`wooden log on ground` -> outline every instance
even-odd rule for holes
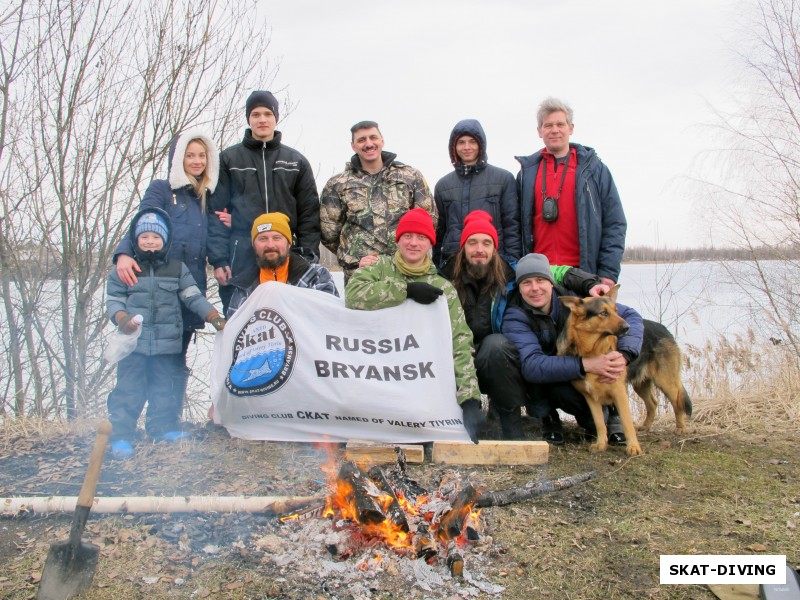
[[[451,540],[460,536],[464,526],[465,521],[479,497],[480,491],[474,488],[471,484],[468,484],[458,492],[455,499],[452,504],[452,508],[441,517],[437,531],[437,537],[443,541]]]
[[[382,503],[387,518],[400,528],[403,532],[408,533],[409,527],[405,514],[405,512],[401,506],[393,489],[380,467],[374,466],[368,473],[368,477],[372,480],[380,491],[391,499],[388,503]]]
[[[484,491],[478,500],[477,507],[483,507],[500,506],[523,501],[552,492],[564,489],[589,480],[597,475],[596,470],[582,474],[565,477],[550,481],[531,482],[521,487],[497,491]]]
[[[226,513],[259,513],[280,515],[312,505],[325,502],[322,496],[201,496],[160,497],[156,496],[128,497],[95,497],[91,509],[92,513],[205,513],[213,512]],[[27,512],[40,513],[69,513],[74,512],[77,500],[77,496],[51,496],[47,497],[32,497],[0,498],[0,514],[7,516],[16,516]]]
[[[344,500],[351,505],[355,512],[353,516],[357,522],[364,524],[379,524],[386,520],[386,515],[381,507],[375,500],[373,496],[378,494],[370,494],[370,486],[377,492],[376,486],[355,463],[346,460],[340,468],[338,478],[348,483],[350,487],[350,493]]]
[[[404,451],[407,462],[414,463],[424,463],[424,449],[422,445],[404,444],[383,444],[374,442],[357,440],[349,440],[345,449],[345,458],[360,464],[367,463],[375,465],[394,463],[397,457],[395,449],[399,447]]]
[[[501,441],[481,440],[478,445],[466,442],[433,442],[432,459],[434,463],[481,465],[528,465],[547,464],[549,447],[546,441]]]

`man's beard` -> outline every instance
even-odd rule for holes
[[[486,278],[488,274],[490,269],[490,265],[491,261],[484,263],[478,263],[474,264],[469,262],[466,263],[466,269],[467,273],[472,279],[477,280],[482,280]]]
[[[266,255],[261,255],[258,259],[258,264],[261,269],[268,269],[275,270],[281,267],[286,264],[289,255],[288,254],[280,255],[273,259],[267,258]]]

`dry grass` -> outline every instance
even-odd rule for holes
[[[685,352],[689,376],[687,381],[694,403],[694,422],[725,428],[735,428],[752,432],[787,432],[800,433],[800,366],[796,357],[788,346],[757,342],[751,331],[747,337],[738,336],[731,340],[721,338],[715,343],[709,343],[703,348],[689,347]]]
[[[671,409],[662,411],[651,433],[640,436],[644,454],[630,460],[619,447],[602,454],[591,454],[585,442],[553,449],[546,467],[479,467],[462,469],[460,475],[491,490],[513,487],[541,477],[554,478],[595,470],[600,476],[584,485],[523,503],[484,511],[493,543],[483,572],[490,581],[507,587],[501,598],[617,598],[714,599],[705,586],[660,586],[657,578],[660,554],[786,554],[788,565],[800,565],[797,528],[800,523],[800,464],[796,453],[800,377],[791,356],[780,346],[757,347],[747,338],[687,351],[687,385],[693,395],[695,412],[688,435],[675,436]],[[156,532],[153,519],[130,515],[90,519],[86,536],[103,548],[95,583],[87,598],[106,600],[129,598],[362,598],[291,565],[283,567],[255,551],[252,540],[264,531],[245,527],[241,547],[228,544],[219,556],[207,556],[196,546],[186,551]],[[306,494],[318,491],[324,454],[308,445],[250,442],[214,435],[176,447],[143,446],[133,462],[105,464],[102,479],[105,495],[270,494]],[[8,495],[39,495],[60,482],[80,481],[97,420],[66,424],[6,420],[0,430],[0,488]],[[0,528],[0,597],[31,598],[49,544],[68,535],[69,516],[28,519],[3,519]],[[374,598],[453,597],[443,593],[421,593],[401,577],[387,572],[373,574]],[[429,487],[450,472],[442,466],[426,464],[411,466],[413,476]],[[161,528],[197,517],[175,515],[156,522]],[[569,440],[577,439],[577,426],[566,425]]]

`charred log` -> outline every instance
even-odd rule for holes
[[[386,520],[386,515],[380,506],[369,492],[370,487],[375,487],[373,483],[354,462],[343,462],[338,475],[339,479],[349,484],[350,492],[345,499],[353,508],[355,513],[355,519],[361,524],[379,524]]]
[[[456,538],[460,535],[464,527],[464,523],[478,499],[480,495],[480,491],[475,489],[471,484],[468,484],[458,492],[450,510],[442,516],[437,532],[437,536],[444,541]]]
[[[453,540],[448,541],[446,564],[450,572],[453,577],[463,577],[464,559],[457,546]]]
[[[477,502],[478,507],[500,506],[528,500],[532,498],[568,488],[596,477],[597,472],[593,471],[582,474],[560,478],[552,481],[530,482],[524,486],[497,491],[483,492]]]
[[[431,562],[438,554],[438,549],[435,541],[426,522],[422,522],[417,526],[417,530],[415,538],[415,549],[417,558],[422,558],[427,562]]]
[[[422,487],[419,483],[408,476],[406,470],[407,465],[404,451],[400,448],[396,446],[397,457],[397,461],[392,471],[391,475],[395,491],[401,495],[410,502],[416,502],[420,496],[428,495],[429,491]]]
[[[392,487],[380,467],[374,466],[368,473],[369,477],[381,492],[390,498],[389,502],[383,506],[386,517],[399,527],[402,531],[407,533],[410,529],[403,509],[400,505],[396,495]]]

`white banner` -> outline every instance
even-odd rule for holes
[[[342,299],[317,291],[270,282],[259,286],[216,336],[211,375],[211,392],[216,423],[224,425],[232,436],[244,439],[339,442],[356,439],[395,443],[430,441],[470,441],[463,426],[461,408],[457,405],[449,314],[444,297],[426,307],[410,300],[397,307],[373,311],[347,310]]]

